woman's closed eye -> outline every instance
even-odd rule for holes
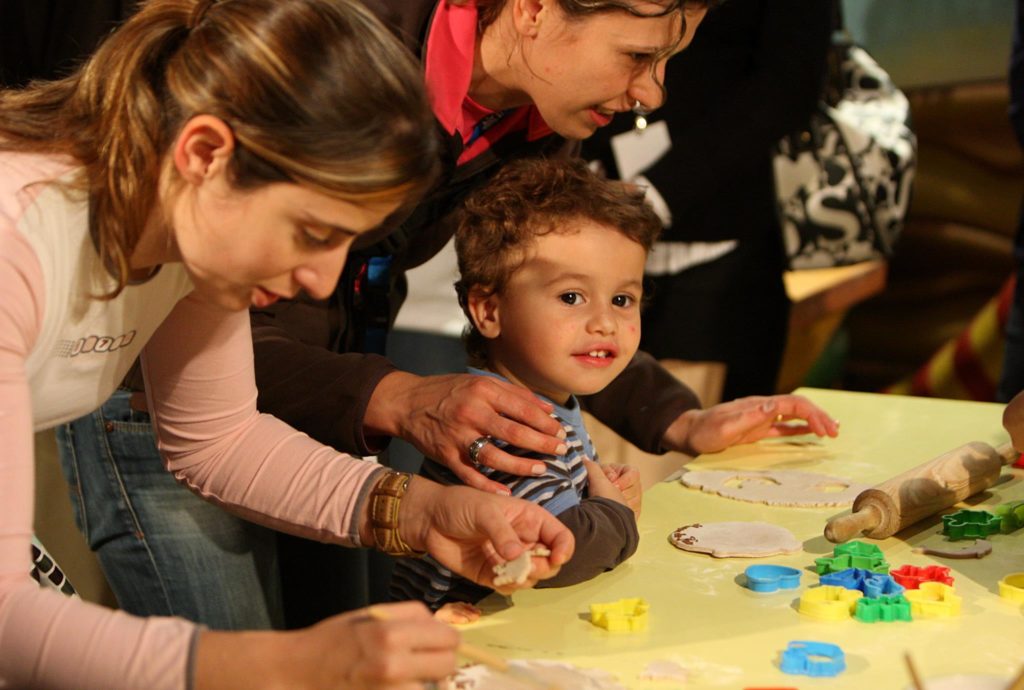
[[[301,225],[299,231],[299,235],[300,241],[308,247],[313,248],[325,248],[334,246],[345,237],[343,233],[338,232],[332,228],[328,228],[309,225]]]

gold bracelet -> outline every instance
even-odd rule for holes
[[[426,553],[415,551],[401,538],[398,528],[398,518],[401,501],[411,481],[411,474],[403,472],[389,471],[381,481],[372,490],[370,496],[370,520],[376,548],[389,555],[401,557],[421,557]]]

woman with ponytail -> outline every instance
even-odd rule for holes
[[[103,688],[413,687],[452,672],[459,636],[412,603],[350,613],[295,632],[212,632],[178,618],[135,618],[44,589],[29,576],[33,509],[33,431],[61,424],[99,406],[115,389],[140,353],[150,412],[167,469],[197,495],[252,521],[318,540],[406,555],[423,551],[483,584],[491,583],[490,564],[540,542],[553,550],[549,558],[535,558],[535,577],[549,577],[572,553],[572,537],[540,507],[460,487],[445,488],[338,453],[257,410],[248,305],[265,306],[303,290],[318,298],[331,294],[351,244],[420,196],[433,180],[436,151],[432,117],[413,61],[371,14],[342,0],[149,0],[71,77],[0,95],[0,359],[0,688]]]

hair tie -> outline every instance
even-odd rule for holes
[[[209,9],[218,0],[198,0],[190,15],[186,26],[189,31],[193,30],[201,23]]]

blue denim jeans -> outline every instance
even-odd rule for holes
[[[69,484],[76,522],[97,557],[121,608],[136,615],[177,615],[216,629],[263,629],[283,626],[275,532],[234,516],[188,491],[166,470],[157,449],[148,414],[130,409],[128,391],[119,391],[97,411],[56,429],[63,473]]]

